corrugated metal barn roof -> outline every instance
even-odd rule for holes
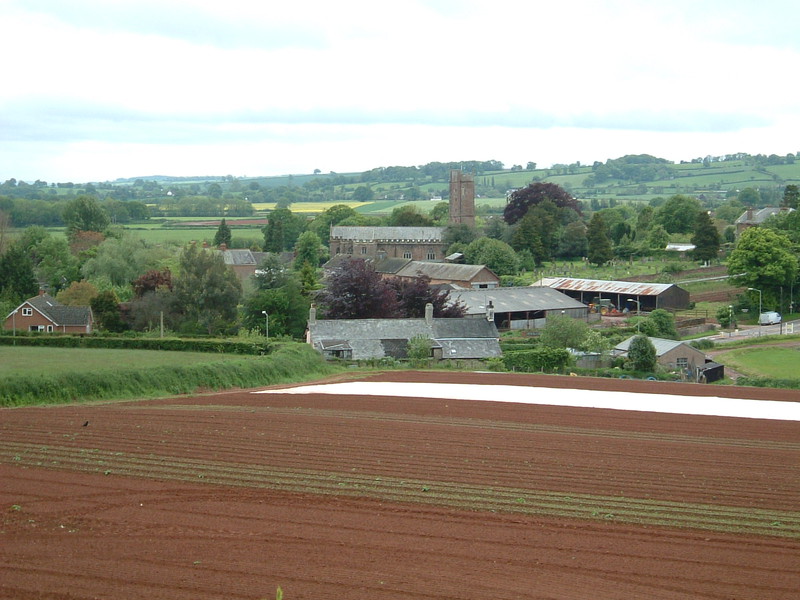
[[[554,289],[563,290],[643,296],[656,296],[675,286],[675,284],[667,284],[643,282],[636,282],[601,280],[568,278],[545,278],[540,281],[541,284]]]

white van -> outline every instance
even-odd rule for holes
[[[759,325],[769,325],[781,323],[781,315],[777,312],[765,312],[760,314],[759,321]]]

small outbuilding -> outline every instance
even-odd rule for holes
[[[663,367],[681,372],[684,377],[695,380],[699,377],[700,370],[707,364],[705,353],[686,342],[661,338],[651,337],[649,339],[655,348],[657,363]],[[631,336],[616,346],[612,351],[612,355],[619,356],[627,356],[630,344],[635,336]]]

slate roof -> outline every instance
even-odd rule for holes
[[[791,208],[771,207],[766,207],[757,210],[753,209],[746,210],[735,222],[735,224],[745,224],[760,225],[770,217],[783,212],[792,212],[795,210]]]
[[[331,226],[330,238],[368,242],[375,241],[386,241],[441,242],[443,238],[444,227],[384,227],[352,226]]]
[[[254,252],[248,249],[227,249],[218,251],[222,253],[225,264],[235,266],[259,266],[268,253],[262,252]]]
[[[450,319],[434,318],[430,323],[423,319],[362,319],[316,320],[309,322],[309,334],[311,342],[316,349],[351,349],[353,359],[380,358],[386,356],[405,357],[408,340],[419,335],[433,340],[434,346],[442,348],[444,357],[461,359],[494,357],[502,354],[499,345],[499,335],[494,323],[479,319]]]
[[[450,263],[411,261],[396,272],[396,275],[403,277],[417,277],[420,273],[428,276],[432,279],[456,281],[469,281],[478,276],[481,272],[485,270],[499,281],[499,278],[489,269],[484,265],[477,265]]]
[[[690,346],[683,341],[666,339],[653,337],[648,337],[655,349],[657,358],[682,345]],[[614,347],[615,352],[616,351],[627,353],[630,345],[635,336],[631,336]]]
[[[576,309],[587,309],[586,305],[550,287],[515,287],[457,291],[450,292],[451,300],[456,301],[460,300],[466,307],[468,315],[486,314],[486,304],[491,300],[496,314],[503,313]]]
[[[90,323],[92,319],[90,306],[67,306],[62,304],[48,294],[42,294],[29,299],[26,302],[42,314],[57,326],[84,326]]]

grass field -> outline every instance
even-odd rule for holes
[[[121,370],[146,369],[168,365],[177,367],[204,364],[214,364],[232,361],[239,361],[245,358],[259,359],[256,357],[244,357],[240,355],[162,351],[109,349],[59,348],[12,346],[0,346],[0,377],[23,375],[37,376],[42,375],[52,376],[64,373],[81,372],[117,372]]]
[[[780,379],[800,379],[800,350],[796,347],[749,347],[736,349],[719,356],[719,360],[740,372],[750,376],[775,378]]]

